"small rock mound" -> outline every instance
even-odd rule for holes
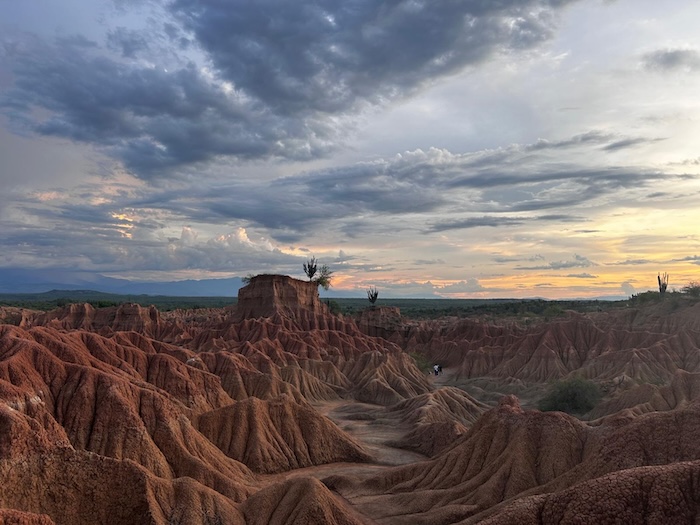
[[[299,404],[289,396],[283,396],[274,400],[266,401],[250,398],[200,416],[196,423],[197,429],[228,456],[245,464],[255,471],[262,473],[274,473],[321,464],[344,461],[353,462],[365,462],[371,459],[361,446],[331,422],[307,405]]]

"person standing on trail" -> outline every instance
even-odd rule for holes
[[[438,373],[441,375],[443,371],[442,368],[442,366],[440,365],[438,365]]]
[[[439,365],[435,364],[433,368],[434,372],[434,375],[437,376],[439,372]]]

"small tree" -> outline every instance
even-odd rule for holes
[[[317,261],[315,257],[311,257],[307,262],[303,263],[303,268],[305,273],[309,279],[309,281],[312,281],[314,276],[317,271]]]
[[[327,265],[322,265],[318,271],[318,275],[313,280],[316,284],[324,288],[324,290],[328,290],[331,285],[331,276],[333,272],[330,269]]]
[[[662,277],[660,274],[657,277],[659,288],[659,292],[662,297],[663,297],[666,291],[668,284],[668,274],[664,273]]]
[[[372,306],[373,305],[374,305],[378,297],[378,291],[376,287],[370,287],[367,291],[367,295],[368,299]]]

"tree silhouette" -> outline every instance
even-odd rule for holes
[[[333,273],[327,265],[322,265],[319,269],[318,262],[315,257],[311,257],[307,262],[303,263],[303,268],[305,273],[309,279],[310,282],[313,282],[327,290],[331,287],[331,275]]]

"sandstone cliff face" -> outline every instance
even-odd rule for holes
[[[401,336],[405,330],[403,326],[404,324],[400,313],[400,309],[396,307],[380,306],[372,306],[361,311],[358,317],[357,322],[358,326],[363,333],[375,337],[381,337],[388,340],[395,340]]]
[[[303,281],[280,275],[259,275],[252,278],[247,286],[240,289],[238,294],[237,315],[240,319],[252,319],[264,317],[271,317],[278,313],[293,318],[299,317],[303,320],[328,313],[327,307],[319,300],[318,285],[312,282]]]

